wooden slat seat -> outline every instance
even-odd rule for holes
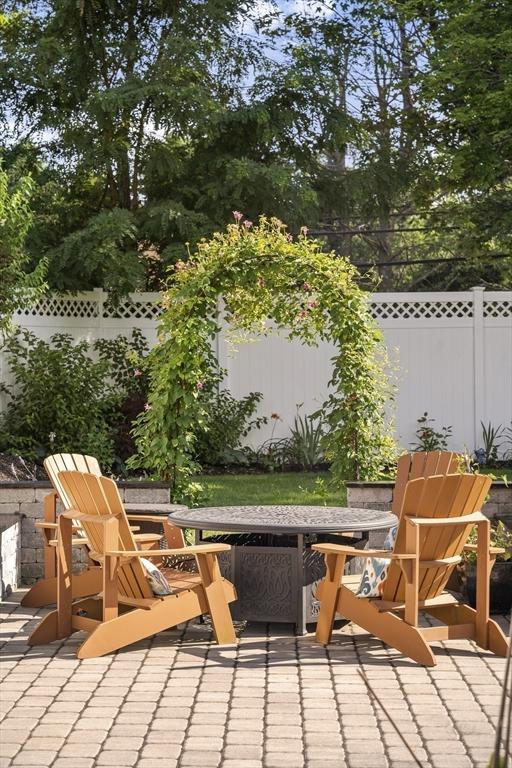
[[[361,550],[329,543],[313,545],[313,549],[323,553],[326,561],[326,576],[317,591],[321,604],[316,637],[323,644],[330,642],[335,614],[340,614],[418,662],[430,666],[437,663],[428,641],[465,638],[474,639],[479,646],[500,655],[506,655],[508,642],[498,624],[489,618],[489,580],[497,549],[490,545],[490,521],[480,512],[492,481],[485,475],[449,474],[409,480],[403,497],[398,530],[393,552],[366,549],[365,556],[389,558],[390,563],[381,598],[363,598],[355,596],[353,582],[343,574],[346,556],[361,556]],[[472,609],[446,590],[448,580],[475,524],[478,528],[477,561],[477,609]],[[444,627],[418,627],[418,615],[421,609],[445,623]]]

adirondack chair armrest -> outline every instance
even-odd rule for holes
[[[43,520],[39,520],[34,523],[36,528],[53,530],[57,530],[58,528],[58,523],[48,522],[47,522]]]
[[[91,515],[79,512],[78,510],[71,508],[60,514],[62,515],[59,516],[69,519],[87,522],[104,523],[113,519],[118,519],[118,515]]]
[[[491,545],[488,551],[492,555],[496,555],[505,553],[506,549],[499,547],[495,547]],[[470,552],[477,552],[478,548],[477,544],[466,544],[463,549]]]
[[[162,525],[166,522],[166,518],[161,515],[134,514],[127,513],[127,517],[129,521],[158,523]]]
[[[390,559],[413,559],[417,556],[414,554],[406,554],[394,553],[390,550],[381,550],[359,549],[352,547],[327,543],[312,545],[312,549],[325,554],[341,554],[359,557],[378,557]]]
[[[465,525],[474,524],[488,520],[481,512],[476,512],[468,515],[446,518],[419,518],[406,516],[406,523],[417,526],[428,526]]]
[[[141,551],[130,550],[122,551],[117,550],[113,551],[107,551],[105,556],[118,557],[125,557],[129,558],[136,557],[142,557],[146,558],[178,555],[211,554],[215,554],[221,552],[230,550],[231,546],[227,544],[204,544],[172,549],[160,549]]]

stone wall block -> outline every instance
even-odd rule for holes
[[[16,502],[5,502],[0,504],[0,522],[2,522],[2,516],[6,515],[10,516],[19,514],[20,505]]]
[[[36,492],[34,487],[30,488],[4,488],[0,487],[0,504],[11,502],[31,502],[35,501],[35,494]]]
[[[46,496],[52,491],[52,487],[45,488],[41,488],[39,487],[35,489],[35,501],[38,502],[43,502]]]
[[[28,548],[26,547],[21,549],[21,563],[23,564],[32,563],[36,563],[36,554],[37,550],[34,548]]]
[[[28,518],[31,518],[35,520],[42,520],[44,517],[44,513],[43,506],[42,502],[24,502],[20,504],[20,513]]]
[[[387,503],[389,509],[392,499],[392,488],[388,487],[349,487],[347,490],[348,505],[354,507],[360,506],[361,502],[367,502],[369,501],[383,503]]]
[[[170,493],[168,488],[125,488],[125,501],[128,503],[153,503],[157,504],[162,503],[169,503]]]
[[[24,584],[30,585],[35,581],[43,577],[44,573],[43,563],[21,563],[21,577]]]

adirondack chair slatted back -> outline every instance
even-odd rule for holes
[[[394,548],[395,552],[405,553],[406,531],[406,517],[437,518],[445,518],[465,516],[481,510],[491,483],[490,478],[481,475],[459,474],[451,474],[442,476],[433,476],[409,481],[405,492],[400,523]],[[420,562],[459,556],[474,524],[420,527]],[[425,567],[420,570],[419,585],[419,600],[426,600],[437,596],[443,591],[455,564]],[[383,590],[382,599],[401,602],[405,599],[405,580],[397,561],[392,561]]]
[[[119,540],[116,547],[119,551],[136,550],[137,547],[115,482],[108,478],[78,471],[61,471],[58,476],[67,496],[71,502],[71,507],[81,513],[99,516],[116,515],[119,525]],[[139,560],[134,558],[119,567],[117,572],[119,593],[127,598],[152,598],[153,594],[145,577],[143,568]],[[101,557],[105,552],[104,526],[99,522],[81,520],[80,523],[90,544],[91,551]]]
[[[409,480],[428,477],[434,475],[456,474],[461,459],[457,453],[446,451],[430,451],[428,452],[415,452],[403,455],[398,459],[396,480],[393,494],[392,511],[395,515],[400,516],[406,486]]]
[[[48,457],[44,460],[44,466],[47,474],[62,503],[64,509],[69,509],[72,504],[59,478],[59,473],[63,471],[76,471],[89,473],[98,476],[102,474],[99,464],[96,458],[87,455],[77,454],[55,454]]]

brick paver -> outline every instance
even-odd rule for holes
[[[316,644],[313,636],[295,637],[284,625],[239,627],[240,642],[236,648],[220,648],[213,643],[208,624],[191,624],[184,630],[170,630],[111,656],[81,662],[73,655],[82,638],[78,633],[64,643],[30,649],[24,640],[45,612],[21,608],[14,598],[2,605],[0,728],[0,768],[43,766],[47,768],[98,768],[102,766],[150,768],[408,768],[417,766],[388,717],[368,691],[359,671],[363,672],[424,768],[486,768],[493,746],[505,660],[478,651],[468,640],[437,645],[437,668],[421,668],[351,625],[335,633],[334,642],[326,649]]]

